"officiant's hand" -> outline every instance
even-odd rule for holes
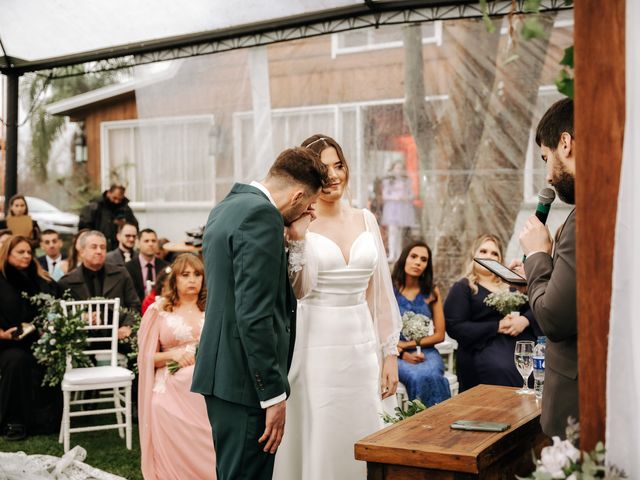
[[[283,438],[286,412],[286,401],[283,401],[267,408],[266,410],[265,431],[258,441],[260,443],[266,442],[263,451],[268,453],[275,454]]]
[[[13,340],[13,334],[17,329],[17,327],[13,327],[6,330],[4,330],[0,329],[0,340]]]

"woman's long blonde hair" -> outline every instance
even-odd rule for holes
[[[463,277],[468,280],[469,286],[473,293],[473,294],[477,294],[478,290],[478,277],[476,273],[476,268],[477,264],[474,260],[477,251],[484,242],[491,241],[495,244],[498,249],[499,255],[499,261],[503,262],[503,245],[501,240],[496,236],[492,234],[482,234],[475,239],[470,250],[465,272]]]
[[[188,267],[192,267],[194,270],[202,275],[203,280],[201,289],[198,295],[197,305],[200,311],[205,311],[206,298],[207,293],[204,276],[204,266],[202,260],[196,255],[189,253],[185,253],[178,256],[171,265],[169,274],[167,276],[162,289],[162,295],[163,299],[162,308],[165,311],[172,312],[174,308],[180,303],[177,288],[176,277],[181,274]]]

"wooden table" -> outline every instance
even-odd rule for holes
[[[516,475],[526,476],[533,470],[532,449],[538,455],[542,447],[548,444],[548,439],[541,431],[539,422],[540,404],[533,395],[519,395],[515,393],[518,388],[480,385],[427,410],[365,438],[355,444],[355,459],[367,461],[368,480],[475,479],[514,479]],[[478,420],[509,423],[512,427],[501,433],[453,430],[448,426],[456,420]]]

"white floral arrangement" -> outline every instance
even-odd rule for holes
[[[67,368],[66,359],[70,354],[73,368],[88,367],[92,365],[88,356],[82,352],[87,348],[87,333],[82,327],[86,324],[80,311],[74,314],[64,315],[59,299],[47,294],[39,294],[29,298],[37,313],[34,319],[34,323],[41,334],[40,338],[32,344],[32,352],[37,362],[45,367],[45,372],[42,385],[55,386],[61,382]]]
[[[402,317],[402,335],[409,340],[413,340],[419,343],[420,339],[426,336],[430,336],[434,334],[434,327],[432,319],[430,317],[410,311],[406,311]]]
[[[575,447],[579,438],[579,425],[574,419],[570,418],[566,432],[567,440],[561,440],[558,436],[553,436],[553,445],[542,448],[540,460],[535,460],[536,470],[528,477],[517,477],[522,480],[552,480],[556,479],[577,480],[593,480],[600,479],[615,480],[627,478],[624,472],[616,467],[605,463],[605,456],[606,452],[603,442],[598,442],[593,452],[582,452]]]
[[[520,307],[528,302],[528,296],[518,291],[512,291],[507,290],[503,291],[490,293],[484,300],[484,303],[488,306],[493,308],[505,316],[514,311],[518,311]]]

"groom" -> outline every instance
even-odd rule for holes
[[[285,401],[289,393],[287,374],[293,350],[296,303],[288,278],[284,239],[284,228],[305,214],[313,215],[312,205],[327,182],[326,169],[316,154],[305,148],[292,148],[281,153],[271,167],[265,180],[248,185],[236,183],[226,198],[210,212],[203,240],[206,285],[208,292],[205,319],[193,377],[192,392],[204,394],[215,445],[218,480],[271,479],[276,451],[282,439],[285,419]]]

